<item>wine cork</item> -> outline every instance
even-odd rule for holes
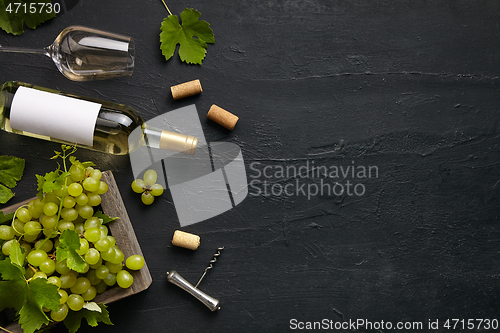
[[[173,235],[172,244],[175,246],[177,246],[193,250],[196,250],[200,244],[200,237],[197,235],[192,234],[178,230],[176,230]]]
[[[191,81],[187,82],[177,85],[171,87],[171,89],[172,95],[174,99],[180,99],[186,97],[187,97],[198,94],[202,92],[202,88],[199,79],[198,79]]]
[[[212,105],[207,115],[208,118],[229,130],[233,130],[239,118],[233,114],[221,108],[214,104],[215,105]]]

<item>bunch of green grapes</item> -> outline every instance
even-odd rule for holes
[[[151,205],[154,201],[154,197],[162,195],[164,190],[162,185],[156,183],[157,179],[157,174],[155,170],[149,168],[144,174],[143,179],[137,179],[132,182],[131,186],[133,191],[137,193],[142,193],[141,198],[142,202],[146,205]]]
[[[104,292],[107,288],[116,284],[123,288],[131,287],[134,277],[125,269],[138,270],[144,266],[144,257],[137,255],[132,255],[125,260],[124,254],[118,247],[107,226],[102,224],[101,220],[94,216],[94,210],[101,202],[101,195],[107,192],[109,186],[101,180],[101,171],[90,167],[85,168],[80,165],[73,164],[70,169],[70,174],[66,179],[66,188],[44,195],[43,199],[32,199],[26,207],[19,208],[11,225],[0,225],[0,242],[3,241],[2,248],[3,255],[9,256],[11,242],[18,242],[21,248],[24,248],[27,267],[26,272],[26,279],[42,278],[59,287],[60,302],[59,311],[51,311],[50,316],[55,322],[64,320],[69,310],[76,311],[82,309],[84,303],[93,300],[96,295]],[[75,230],[80,236],[80,248],[76,252],[85,260],[85,268],[83,272],[77,272],[67,267],[66,260],[56,261],[56,248],[59,244],[59,235],[66,229]]]

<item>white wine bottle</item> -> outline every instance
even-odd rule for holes
[[[0,88],[0,128],[9,132],[77,146],[117,155],[123,155],[129,153],[141,145],[191,154],[195,153],[198,141],[195,137],[174,132],[148,127],[138,112],[129,106],[75,95],[15,81],[10,81],[3,84]],[[140,135],[130,143],[129,136],[137,128],[141,128]]]

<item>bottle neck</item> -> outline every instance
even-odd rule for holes
[[[169,150],[170,151],[181,152],[188,155],[194,155],[196,151],[198,140],[197,138],[192,136],[150,127],[149,126],[144,128],[144,131],[146,143],[149,147],[153,148]]]

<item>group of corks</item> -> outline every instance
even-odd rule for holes
[[[213,121],[229,130],[233,130],[239,118],[233,114],[214,104],[208,111],[207,118]],[[171,87],[172,95],[174,99],[180,99],[198,94],[202,92],[202,87],[199,79],[176,85]],[[177,230],[173,234],[172,245],[194,250],[196,250],[200,244],[200,236]]]
[[[233,114],[214,104],[211,107],[206,117],[229,130],[233,130],[239,118]],[[197,79],[192,81],[187,82],[177,85],[171,87],[172,95],[174,99],[179,99],[195,95],[201,93],[202,89],[200,81]]]

